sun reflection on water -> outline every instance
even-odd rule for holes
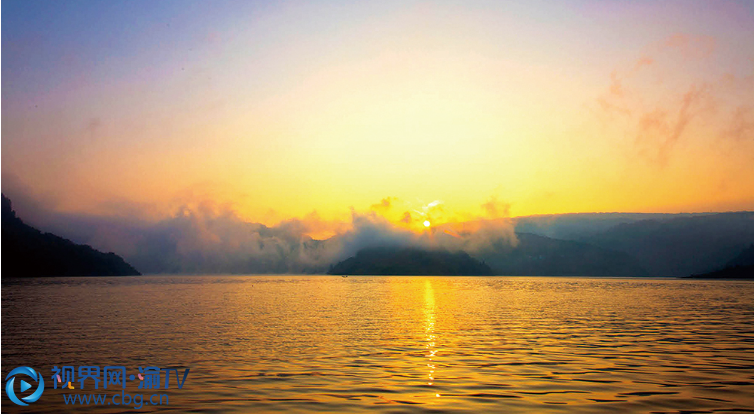
[[[436,366],[434,361],[437,352],[436,343],[437,335],[435,334],[436,314],[435,293],[433,289],[432,282],[429,280],[425,280],[425,306],[424,310],[425,316],[425,330],[426,352],[425,356],[427,359],[428,377],[427,375],[428,386],[432,386],[435,380],[435,374]],[[436,393],[434,396],[439,397],[440,395]]]
[[[102,359],[130,367],[144,363],[144,354],[162,365],[191,367],[187,390],[169,389],[171,406],[176,411],[245,413],[250,412],[550,412],[559,409],[571,412],[752,411],[752,282],[560,278],[383,277],[262,276],[134,277],[130,278],[62,278],[3,285],[3,340],[8,339],[7,366],[28,365],[47,372],[56,364],[74,365]],[[61,395],[35,403],[35,412],[57,413],[66,409]],[[51,356],[43,344],[52,335],[63,335],[59,355]],[[72,320],[54,310],[72,304],[80,316]],[[10,400],[2,399],[3,411],[13,411]],[[135,300],[151,304],[149,308],[131,307]],[[122,412],[113,408],[99,407],[98,412]],[[53,396],[64,390],[45,390]]]

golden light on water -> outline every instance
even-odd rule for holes
[[[425,280],[425,309],[424,309],[426,318],[425,322],[426,344],[427,352],[426,356],[427,360],[427,366],[429,370],[428,375],[428,386],[432,386],[435,379],[435,374],[436,366],[433,360],[437,353],[436,346],[435,321],[436,323],[435,306],[435,295],[431,280]],[[430,225],[428,221],[425,221],[426,225]]]
[[[608,403],[615,412],[636,412],[638,406],[679,411],[725,408],[743,411],[752,405],[752,347],[740,333],[752,331],[752,284],[674,280],[434,277],[333,277],[293,276],[144,276],[135,287],[133,278],[119,278],[105,285],[98,277],[80,281],[42,281],[28,297],[20,294],[21,286],[11,286],[2,294],[19,298],[8,302],[10,318],[4,319],[13,349],[28,349],[29,343],[42,343],[54,328],[73,320],[55,310],[62,303],[76,304],[83,316],[64,335],[61,350],[94,359],[99,355],[120,355],[126,366],[138,366],[144,355],[185,365],[194,364],[207,375],[188,376],[193,392],[171,388],[171,406],[180,411],[211,411],[221,403],[225,412],[356,412],[414,404],[434,411],[503,412],[544,412],[555,403],[566,412],[607,412]],[[128,321],[158,318],[159,323],[137,324],[139,336],[153,339],[124,346],[128,338],[93,342],[77,332],[91,333],[101,328],[85,322],[102,315],[114,330],[125,327]],[[9,365],[45,365],[45,353],[10,353]],[[30,320],[22,311],[40,302],[48,321]],[[45,412],[59,412],[65,408],[59,394],[36,404],[55,404]],[[136,300],[152,304],[148,312],[127,306]],[[108,309],[125,309],[129,319],[119,318]],[[162,329],[167,323],[177,328],[169,332]],[[695,311],[706,317],[689,319]],[[53,395],[67,390],[45,390]],[[710,300],[728,295],[728,301]],[[91,295],[93,287],[104,295]]]

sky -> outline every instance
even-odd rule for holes
[[[151,223],[179,220],[196,212],[272,226],[306,222],[306,233],[320,239],[356,227],[355,214],[371,214],[416,234],[429,227],[514,216],[584,212],[695,212],[753,210],[753,2],[701,1],[356,2],[144,1],[2,1],[2,191],[14,200],[32,199],[49,212],[93,218],[107,217]]]

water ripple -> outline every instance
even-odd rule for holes
[[[123,365],[134,371],[138,366],[191,367],[185,388],[164,390],[170,397],[170,406],[143,406],[139,411],[214,413],[219,412],[412,412],[435,413],[516,412],[609,412],[676,413],[753,412],[753,282],[699,281],[642,279],[414,277],[283,276],[166,276],[110,278],[3,279],[2,295],[2,376],[16,366],[29,365],[49,376],[53,365]],[[42,398],[32,406],[38,413],[63,411],[62,392],[49,385]],[[2,409],[7,412],[27,412],[3,398]],[[85,411],[118,412],[114,407],[80,407]]]

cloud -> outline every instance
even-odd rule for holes
[[[737,142],[752,139],[754,131],[753,124],[753,105],[749,104],[744,104],[739,106],[729,115],[730,119],[727,127],[723,130],[722,135],[723,138]]]
[[[637,60],[633,69],[635,72],[641,69],[645,66],[649,66],[653,64],[655,62],[652,58],[645,56]]]
[[[441,225],[437,227],[435,245],[446,250],[461,250],[473,255],[506,247],[511,248],[518,246],[518,240],[514,230],[514,222],[507,218],[487,219],[486,217],[459,223],[450,223]]]
[[[611,73],[611,83],[609,89],[609,93],[614,96],[623,97],[624,93],[621,82],[617,75],[616,71]]]
[[[639,118],[637,142],[643,150],[654,150],[656,153],[649,155],[664,167],[667,163],[671,152],[677,144],[693,118],[696,114],[695,108],[705,96],[705,87],[698,87],[694,85],[682,97],[676,113],[670,113],[665,110],[659,109],[644,114]]]
[[[668,49],[676,49],[687,57],[700,59],[710,57],[716,49],[716,43],[713,37],[701,35],[691,35],[682,33],[678,33],[665,38],[657,47],[657,53],[661,53]]]
[[[510,212],[510,204],[499,201],[496,196],[491,196],[489,200],[481,205],[481,206],[488,216],[490,218],[496,219],[494,218],[508,217]]]
[[[384,198],[378,203],[371,205],[370,209],[377,212],[381,213],[385,213],[389,211],[390,210],[392,206],[392,202],[396,200],[396,198],[392,197],[387,197],[385,198]]]
[[[603,126],[617,128],[619,136],[634,137],[629,153],[636,155],[659,168],[665,168],[674,157],[677,148],[690,142],[689,137],[693,132],[726,138],[729,145],[738,145],[753,137],[752,94],[742,94],[741,90],[752,90],[751,86],[747,87],[747,79],[739,79],[730,74],[719,80],[701,71],[702,76],[692,76],[679,70],[700,60],[712,59],[716,48],[715,39],[709,37],[675,34],[648,47],[645,53],[624,67],[613,70],[607,77],[606,88],[595,100],[594,113],[600,118]]]
[[[215,203],[207,199],[187,200],[171,214],[158,219],[139,211],[139,204],[129,204],[116,215],[102,216],[61,213],[46,209],[27,195],[24,205],[16,209],[19,216],[26,221],[30,210],[44,219],[29,223],[39,228],[104,251],[112,251],[122,256],[142,273],[217,274],[294,273],[325,273],[330,265],[347,258],[364,248],[385,246],[456,250],[464,250],[472,254],[497,242],[509,244],[516,243],[512,224],[505,219],[482,218],[468,222],[444,224],[423,233],[415,233],[389,221],[375,211],[361,212],[352,209],[350,222],[325,221],[315,211],[302,218],[293,218],[271,226],[244,221],[230,205]],[[315,240],[310,233],[330,230],[335,235],[323,240]],[[508,208],[492,199],[487,203],[496,215]],[[18,186],[5,194],[16,204],[14,198],[21,193]],[[437,201],[425,205],[428,211],[439,206]],[[389,197],[379,204],[384,206],[390,203]],[[447,231],[455,233],[456,237],[450,236]]]

